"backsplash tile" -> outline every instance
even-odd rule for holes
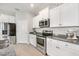
[[[65,34],[69,31],[73,31],[76,32],[76,33],[79,37],[79,27],[54,27],[50,28],[40,28],[34,29],[38,32],[42,32],[44,30],[53,30],[53,33],[58,34],[62,34],[67,35]]]

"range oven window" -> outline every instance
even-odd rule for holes
[[[40,38],[37,38],[37,44],[38,44],[44,47],[44,39]]]

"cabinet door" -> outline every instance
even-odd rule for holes
[[[33,28],[39,28],[39,21],[42,20],[42,15],[38,15],[34,17],[33,20]]]
[[[45,8],[38,13],[41,15],[41,18],[45,19],[49,18],[49,7],[47,7]]]
[[[51,56],[54,55],[53,50],[54,52],[52,45],[52,39],[48,38],[47,39],[47,54]]]
[[[78,8],[78,4],[73,3],[75,4],[71,3],[68,3],[61,5],[61,20],[62,24],[61,22],[62,26],[78,26],[79,25],[78,22],[78,12],[79,14],[78,10],[79,12]]]
[[[54,54],[56,56],[62,55],[61,47],[59,45],[58,40],[53,39],[52,42],[52,49],[53,47],[52,51],[53,49],[52,54]]]
[[[61,48],[58,47],[57,40],[52,39],[48,38],[47,41],[47,54],[51,56],[54,55],[55,55],[55,56],[60,54],[60,50],[59,49]]]
[[[38,16],[37,16],[33,18],[33,28],[38,28],[39,27],[39,23],[38,20],[39,20]]]
[[[30,34],[30,44],[31,44],[36,47],[36,35]]]
[[[36,28],[36,22],[37,24],[36,20],[36,17],[34,17],[33,20],[33,28]]]
[[[37,47],[36,46],[36,35],[33,35],[32,39],[33,37],[33,44],[32,42],[33,46]]]
[[[60,9],[61,8],[57,7],[50,10],[50,27],[55,27],[60,25]]]

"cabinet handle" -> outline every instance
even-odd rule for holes
[[[56,46],[57,49],[60,49],[60,47]]]

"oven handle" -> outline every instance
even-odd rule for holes
[[[40,39],[40,38],[43,39],[47,39],[43,37],[36,37]]]

